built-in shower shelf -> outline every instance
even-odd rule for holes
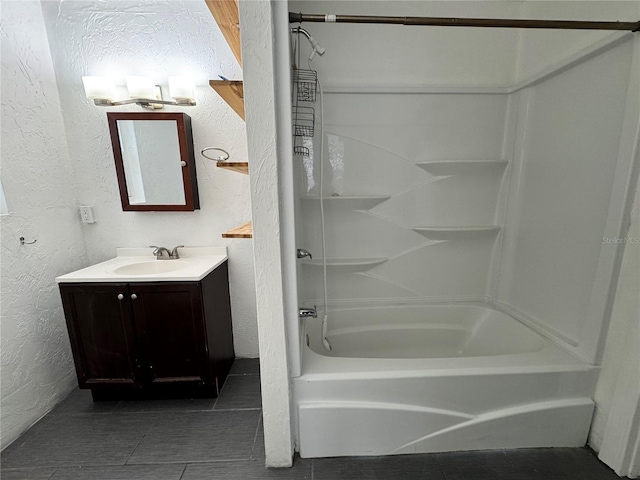
[[[357,210],[368,210],[385,201],[391,198],[391,196],[368,196],[346,195],[341,196],[326,196],[322,198],[326,205],[338,205],[342,207]],[[321,198],[317,196],[303,196],[301,200],[308,202],[318,202]]]
[[[498,225],[477,225],[475,226],[416,226],[412,227],[413,230],[431,239],[440,240],[458,238],[471,238],[478,235],[495,234],[502,228]]]
[[[364,271],[368,270],[387,261],[388,258],[381,257],[377,258],[329,258],[326,260],[327,268],[338,269],[352,273]],[[310,267],[323,267],[323,259],[315,259],[302,263]]]
[[[448,161],[442,161],[420,162],[415,165],[425,170],[429,173],[436,176],[441,176],[482,173],[491,170],[497,170],[504,169],[508,163],[507,161],[497,160],[477,160],[473,161],[452,160]]]
[[[210,85],[223,99],[243,120],[245,119],[244,102],[243,81],[223,80],[210,80]]]
[[[222,161],[217,163],[217,167],[248,175],[249,173],[249,169],[248,162],[224,162]]]

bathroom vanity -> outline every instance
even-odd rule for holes
[[[180,249],[181,259],[157,260],[150,249],[119,249],[117,258],[56,278],[60,290],[80,388],[90,388],[95,400],[114,398],[181,394],[214,396],[218,394],[234,360],[226,248],[191,248]]]

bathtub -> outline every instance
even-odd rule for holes
[[[585,444],[591,420],[597,369],[581,361],[507,314],[488,304],[437,305],[355,308],[330,311],[328,335],[332,350],[327,352],[322,345],[320,319],[304,319],[302,376],[292,379],[299,451],[302,458],[363,455],[380,455],[505,448],[579,446]]]

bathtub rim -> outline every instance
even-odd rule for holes
[[[312,329],[319,330],[319,320],[306,318],[302,323],[302,369],[300,378],[310,380],[345,378],[405,378],[431,376],[451,376],[573,371],[587,371],[600,368],[581,359],[509,312],[490,302],[443,302],[361,306],[353,305],[346,307],[330,308],[329,311],[340,311],[400,307],[432,307],[436,306],[453,307],[479,307],[500,312],[541,339],[543,343],[543,348],[535,352],[495,355],[460,357],[408,358],[332,357],[319,354],[307,345],[306,337]]]

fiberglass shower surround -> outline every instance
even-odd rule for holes
[[[345,86],[324,83],[323,116],[306,156],[294,157],[297,245],[314,255],[298,261],[298,291],[301,307],[322,306],[325,280],[328,310],[301,320],[301,375],[293,379],[297,439],[302,457],[397,454],[494,448],[581,446],[586,442],[594,407],[593,399],[604,342],[619,251],[601,240],[621,236],[633,171],[634,132],[639,124],[636,92],[640,87],[640,39],[634,34],[619,34],[575,55],[571,61],[507,88]],[[331,39],[329,26],[313,31],[328,53],[316,62],[319,80],[331,75],[331,56],[343,54],[334,46],[345,40],[339,32]],[[327,338],[333,349],[324,349],[321,314],[328,314]],[[325,176],[320,193],[321,167]]]

